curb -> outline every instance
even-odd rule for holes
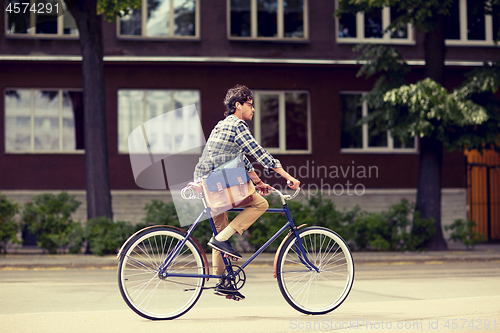
[[[462,263],[471,262],[500,262],[500,251],[487,250],[474,252],[468,251],[426,252],[421,253],[367,252],[353,252],[353,259],[355,264],[368,265],[401,265],[424,264]],[[89,255],[78,255],[9,254],[0,256],[0,271],[29,270],[57,270],[80,269],[99,269],[110,270],[117,269],[119,263],[116,259],[116,255],[100,257]],[[255,259],[249,266],[273,266],[275,253],[263,253]],[[252,254],[244,254],[243,259],[234,263],[237,265],[244,263]],[[207,254],[210,264],[211,262],[211,255]]]

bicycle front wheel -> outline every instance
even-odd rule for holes
[[[179,231],[163,228],[153,228],[137,235],[126,248],[121,257],[118,272],[119,287],[122,296],[129,307],[142,317],[153,320],[167,320],[177,318],[191,309],[200,297],[204,284],[204,278],[180,277],[168,277],[164,279],[160,278],[159,273],[160,267],[169,254],[181,243],[185,236]],[[204,274],[204,263],[200,251],[192,241],[188,239],[171,263],[166,273]]]
[[[354,278],[354,267],[351,253],[345,241],[336,233],[323,227],[310,227],[299,231],[299,235],[308,259],[319,271],[307,267],[307,265],[299,248],[299,242],[293,234],[283,245],[278,256],[276,272],[280,290],[286,301],[295,309],[306,314],[325,314],[340,306],[347,297],[351,289]]]

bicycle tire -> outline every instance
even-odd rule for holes
[[[171,320],[183,315],[193,307],[201,295],[205,280],[204,278],[176,277],[161,279],[158,274],[160,266],[168,255],[172,252],[176,245],[184,239],[185,235],[178,231],[160,227],[145,230],[132,239],[121,255],[118,272],[119,289],[123,298],[128,306],[139,315],[150,320]],[[200,250],[189,238],[179,253],[170,264],[167,272],[181,272],[187,274],[204,274],[205,270],[204,263]]]
[[[309,227],[298,232],[310,262],[319,268],[319,272],[308,268],[300,259],[297,239],[293,234],[286,240],[279,253],[277,263],[276,275],[281,293],[287,302],[294,308],[302,313],[314,315],[324,314],[333,311],[345,301],[352,287],[354,279],[354,266],[351,252],[343,239],[336,233],[326,228],[320,227]]]

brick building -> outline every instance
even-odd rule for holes
[[[356,104],[360,96],[371,89],[373,81],[356,77],[358,55],[352,51],[354,45],[362,42],[392,45],[398,48],[413,68],[411,81],[421,80],[423,73],[423,36],[409,26],[393,33],[384,33],[384,29],[397,14],[389,8],[369,14],[346,16],[340,21],[333,17],[336,1],[312,0],[233,0],[222,1],[192,0],[143,0],[142,9],[114,23],[104,22],[103,27],[109,162],[114,214],[117,220],[138,221],[143,216],[142,207],[153,198],[168,200],[168,192],[141,190],[135,183],[128,154],[127,137],[134,127],[156,115],[185,105],[196,104],[205,134],[223,117],[222,101],[227,89],[240,82],[255,90],[256,116],[250,125],[256,138],[303,182],[306,195],[322,188],[340,207],[358,204],[370,211],[382,210],[402,197],[415,198],[418,170],[418,139],[400,143],[386,132],[372,137],[370,124],[354,127],[356,120],[370,112],[366,106]],[[0,18],[0,141],[0,191],[22,202],[41,192],[66,190],[85,203],[82,85],[80,46],[75,23],[69,14],[30,29],[25,29],[39,14],[13,15],[6,11]],[[462,82],[464,73],[486,61],[496,60],[499,53],[492,39],[499,26],[498,17],[473,12],[471,0],[457,0],[447,23],[446,88],[452,89]],[[443,193],[443,225],[467,215],[466,160],[462,151],[444,154]],[[85,205],[81,205],[77,218],[85,219]],[[184,158],[196,161],[199,155],[193,154]],[[174,129],[168,140],[175,142]],[[4,9],[8,0],[1,0]]]

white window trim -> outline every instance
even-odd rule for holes
[[[150,119],[146,119],[147,97],[147,92],[154,91],[169,92],[172,94],[171,103],[171,111],[175,111],[175,100],[172,95],[176,92],[189,91],[197,91],[199,95],[199,100],[196,109],[201,122],[202,122],[201,101],[201,94],[200,90],[196,89],[139,89],[128,88],[124,89],[118,89],[116,94],[117,98],[117,133],[118,131],[117,140],[117,149],[119,155],[129,155],[128,146],[127,147],[127,151],[120,150],[120,138],[119,134],[120,122],[119,106],[118,95],[119,91],[143,91],[142,111],[141,109],[143,124]],[[161,152],[167,154],[189,155],[198,154],[202,152],[202,144],[200,143],[199,151],[195,152],[192,150],[188,153],[184,151],[176,151],[174,150]],[[171,124],[172,128],[172,133],[175,133],[175,124]]]
[[[129,40],[189,40],[191,41],[200,39],[200,0],[196,0],[195,5],[195,36],[179,36],[174,34],[174,11],[171,9],[169,13],[170,17],[169,30],[172,34],[168,36],[147,36],[146,34],[147,10],[143,10],[147,7],[147,0],[142,0],[141,15],[142,13],[141,22],[141,35],[123,35],[119,32],[121,31],[120,26],[121,21],[119,17],[117,18],[116,23],[117,35],[118,39]],[[172,9],[174,4],[174,0],[170,0],[170,8]]]
[[[63,112],[62,114],[63,91],[76,92],[82,92],[81,89],[53,88],[34,88],[19,87],[15,88],[5,88],[3,92],[5,97],[5,91],[10,90],[30,90],[30,101],[31,105],[30,110],[30,150],[11,151],[7,151],[4,143],[4,153],[7,154],[84,154],[86,150],[82,149],[68,150],[63,150]],[[34,121],[35,116],[34,93],[35,90],[52,91],[58,91],[59,103],[59,150],[35,150]],[[6,123],[5,118],[6,114],[4,109],[4,124]],[[5,138],[5,131],[4,136]]]
[[[460,33],[460,40],[455,40],[445,39],[445,45],[450,46],[491,46],[495,47],[493,27],[493,20],[492,15],[485,15],[485,40],[467,40],[467,27],[468,23],[467,16],[467,0],[460,0],[459,7]]]
[[[32,38],[49,39],[53,38],[62,39],[79,39],[79,34],[64,34],[64,15],[59,15],[57,18],[57,34],[48,34],[36,33],[36,26],[29,28],[26,33],[8,33],[8,14],[9,13],[5,12],[4,21],[4,29],[6,38],[23,38],[34,39]],[[61,9],[62,10],[66,11],[66,4],[62,1],[58,1]],[[30,12],[30,22],[32,22],[36,19],[36,15],[34,12]],[[30,6],[37,0],[26,0],[25,2],[30,1]],[[6,2],[9,0],[5,0]]]
[[[390,131],[387,131],[387,140],[388,144],[387,147],[368,147],[368,124],[364,123],[362,126],[362,148],[341,148],[341,153],[418,153],[418,141],[416,136],[414,137],[415,143],[415,148],[394,148],[394,140],[390,134]],[[341,91],[340,94],[343,95],[351,94],[364,96],[368,93],[364,92],[350,91]],[[363,101],[362,108],[362,117],[368,116],[368,106],[366,101]]]
[[[260,95],[268,95],[273,94],[279,96],[279,131],[280,135],[279,140],[279,147],[269,148],[263,147],[272,154],[286,154],[290,155],[299,154],[311,154],[312,152],[311,114],[310,97],[309,91],[301,90],[288,90],[284,91],[280,90],[256,90],[253,92],[254,98],[254,103],[256,110],[253,123],[254,127],[254,136],[257,142],[261,143],[261,123],[260,100]],[[307,130],[308,148],[304,150],[286,150],[286,116],[285,97],[285,93],[306,93],[308,97],[307,102]]]
[[[258,22],[257,13],[257,0],[251,0],[251,37],[243,37],[231,36],[231,0],[226,0],[227,6],[226,4],[227,11],[226,15],[227,37],[229,40],[248,41],[275,41],[298,42],[307,42],[309,39],[309,35],[308,4],[308,0],[303,0],[303,6],[304,14],[303,18],[304,26],[304,37],[296,38],[298,37],[284,37],[284,23],[283,0],[277,0],[278,4],[277,19],[278,28],[277,31],[278,37],[259,37],[257,27]]]
[[[383,38],[364,38],[364,12],[358,12],[356,15],[356,38],[342,38],[338,36],[340,25],[338,17],[335,18],[336,24],[336,42],[339,44],[367,43],[374,44],[390,44],[413,45],[417,44],[414,38],[414,30],[411,24],[408,24],[407,30],[408,32],[408,38],[390,38],[390,32],[385,31],[390,24],[390,8],[385,6],[382,10],[382,21],[384,33]],[[338,0],[336,0],[336,8],[338,8]]]

